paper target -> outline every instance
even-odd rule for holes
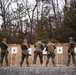
[[[44,48],[43,53],[45,56],[47,53],[46,48]]]
[[[74,49],[76,55],[76,46]]]
[[[17,47],[12,47],[11,52],[13,54],[17,54]]]
[[[57,54],[63,54],[63,47],[57,47]]]
[[[29,48],[28,51],[29,54],[32,55],[32,48]]]

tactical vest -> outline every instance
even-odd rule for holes
[[[22,42],[21,47],[22,50],[27,50],[28,49],[28,45],[27,44],[23,44]]]
[[[69,43],[68,52],[72,53],[73,51],[74,53],[75,43],[74,41],[73,41]]]
[[[4,43],[1,43],[1,50],[7,50],[8,46]]]
[[[50,44],[46,47],[48,48],[48,52],[53,52],[54,54],[54,45],[52,44]]]
[[[28,48],[28,44],[26,44],[22,43],[21,46],[22,51],[22,55],[29,55],[28,50],[29,46]]]

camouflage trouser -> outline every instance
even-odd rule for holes
[[[68,59],[67,66],[69,66],[71,58],[72,55],[72,60],[76,67],[75,57],[75,53],[74,52],[72,53],[68,53]]]
[[[8,51],[1,51],[1,67],[3,62],[4,56],[5,58],[6,64],[8,67]]]
[[[36,60],[38,55],[39,55],[41,65],[43,62],[43,53],[38,51],[34,51],[34,59],[33,64],[36,64]]]
[[[55,60],[54,62],[55,54],[56,53],[51,53],[50,51],[50,54],[47,54],[46,67],[48,65],[50,57],[52,58],[52,62],[55,67]]]
[[[29,55],[28,54],[24,55],[26,54],[22,54],[20,65],[22,66],[23,63],[25,58],[26,58],[26,63],[28,67],[29,64],[29,60],[28,62]]]

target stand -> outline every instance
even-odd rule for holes
[[[56,47],[57,53],[57,66],[63,67],[61,66],[63,66],[63,47],[61,46],[62,47],[58,46],[60,47]],[[62,61],[62,63],[59,64],[59,55],[61,57]],[[60,59],[60,61],[61,61],[61,60]]]
[[[32,65],[32,59],[33,61],[32,56],[32,48],[30,48],[28,49],[29,57],[30,61],[29,59],[30,63],[28,64]]]
[[[17,47],[11,47],[11,66],[14,66],[12,65],[16,66],[17,60],[17,49],[18,51]]]
[[[43,53],[43,63],[44,61],[43,65],[44,67],[46,62],[45,62],[47,55],[47,53],[46,48],[44,48]]]

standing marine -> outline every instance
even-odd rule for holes
[[[5,58],[6,64],[8,67],[8,49],[7,51],[8,47],[8,46],[6,42],[6,38],[3,38],[2,42],[0,46],[1,46],[1,67],[3,62],[4,56]]]
[[[49,62],[50,56],[52,59],[53,66],[55,66],[55,60],[54,62],[55,56],[55,52],[54,51],[56,47],[55,46],[51,41],[48,41],[48,44],[46,46],[47,55],[46,66],[46,68]]]
[[[28,67],[29,65],[29,60],[28,62],[29,55],[28,51],[29,45],[28,46],[27,41],[28,40],[24,39],[22,45],[21,43],[22,55],[20,65],[21,67],[23,63],[26,56],[26,63]]]
[[[43,61],[43,53],[44,45],[42,41],[41,42],[41,38],[38,38],[40,39],[36,39],[38,40],[34,45],[35,49],[34,54],[34,59],[33,63],[35,67],[37,57],[39,54],[40,63],[42,67]]]
[[[69,37],[69,41],[68,52],[68,59],[67,66],[69,66],[71,57],[72,55],[72,60],[75,66],[76,66],[75,57],[75,51],[74,50],[75,46],[75,42],[73,41],[73,37]]]

